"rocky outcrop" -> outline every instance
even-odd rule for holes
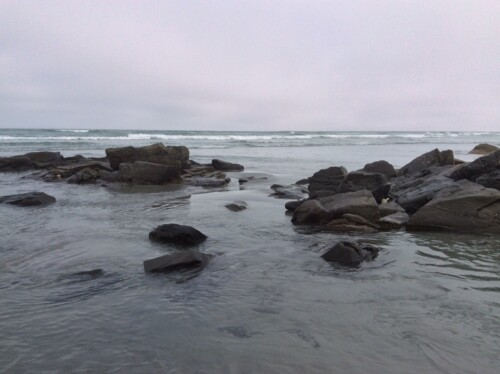
[[[407,230],[438,230],[477,233],[500,233],[500,191],[483,187],[465,180],[460,180],[453,185],[440,191],[435,197],[411,216],[407,226]]]
[[[194,228],[193,227],[175,224],[165,224],[157,227],[149,233],[149,239],[153,241],[176,244],[187,246],[199,244],[203,242],[207,239],[207,236],[202,233]]]
[[[130,164],[139,161],[157,164],[176,166],[179,169],[189,167],[189,149],[183,146],[166,146],[161,143],[157,143],[152,145],[141,147],[132,147],[132,146],[116,148],[109,148],[105,150],[108,159],[111,167],[114,170],[118,170],[120,164],[125,163]]]
[[[191,267],[201,268],[205,267],[209,260],[210,256],[201,252],[196,249],[190,249],[183,251],[178,251],[172,254],[162,256],[152,259],[144,261],[143,264],[145,272],[159,273],[160,272],[168,272],[186,268],[193,268]]]
[[[476,179],[476,183],[488,188],[494,188],[498,190],[500,190],[500,169],[498,169],[482,175]]]
[[[243,165],[228,162],[217,159],[213,159],[212,161],[212,165],[216,170],[227,171],[243,171],[244,169]]]
[[[373,173],[382,174],[388,177],[389,178],[395,177],[396,175],[396,171],[392,164],[384,160],[379,160],[381,161],[376,161],[365,165],[362,170],[369,173]]]
[[[328,214],[322,204],[317,200],[306,200],[295,209],[292,219],[292,223],[299,225],[320,225],[326,223],[328,220]]]
[[[470,154],[486,155],[493,152],[498,151],[499,149],[497,146],[483,143],[474,147],[469,153]]]
[[[342,183],[339,188],[340,192],[351,192],[363,190],[367,190],[371,191],[377,203],[380,203],[383,199],[388,197],[388,194],[391,187],[388,183],[388,178],[385,174],[371,173],[360,171],[356,171],[348,174]]]
[[[337,263],[346,266],[357,266],[364,261],[369,261],[376,258],[381,249],[381,248],[368,244],[360,244],[353,242],[342,241],[336,244],[321,256],[325,261]]]
[[[136,184],[148,184],[159,185],[174,182],[180,182],[180,168],[176,165],[157,164],[155,163],[140,161],[136,161],[131,164],[124,163],[120,163],[118,179],[121,181]]]
[[[375,222],[380,218],[377,204],[371,192],[367,190],[361,190],[361,191],[342,193],[319,199],[319,201],[326,211],[329,219],[333,220],[334,219],[341,218],[345,214],[354,214],[362,217],[371,222]]]
[[[17,172],[35,169],[41,169],[46,168],[60,164],[63,159],[62,155],[58,152],[31,152],[26,154],[9,157],[0,157],[0,172]]]
[[[232,203],[230,203],[225,205],[226,208],[234,212],[236,212],[244,210],[248,208],[248,206],[246,202],[242,201],[236,201]]]
[[[291,200],[293,201],[288,201],[285,205],[286,210],[291,211],[293,211],[297,209],[305,200]]]
[[[398,172],[398,176],[410,175],[433,166],[437,166],[454,165],[454,156],[452,150],[439,151],[437,148],[416,158],[409,163],[402,167]]]
[[[453,180],[448,177],[449,173],[454,168],[451,166],[446,166],[442,167],[432,167],[403,177],[399,177],[393,180],[391,189],[389,194],[400,206],[404,208],[406,212],[412,214],[432,199],[437,193],[445,188],[456,184]]]
[[[457,180],[466,179],[475,182],[481,177],[488,174],[497,172],[500,168],[500,149],[487,155],[479,158],[472,162],[463,164],[458,167],[450,174],[450,178]]]
[[[383,203],[378,205],[378,209],[379,211],[380,217],[382,217],[396,213],[405,212],[405,211],[400,205],[393,201],[388,201],[390,202]]]
[[[308,186],[310,197],[321,197],[331,195],[340,192],[340,186],[344,180],[347,175],[347,170],[343,167],[331,167],[326,169],[322,169],[315,173],[309,179],[309,186]]]
[[[56,199],[53,197],[42,192],[32,192],[30,193],[20,194],[16,195],[12,195],[0,197],[0,203],[4,203],[19,206],[25,207],[30,206],[40,206],[55,203]]]

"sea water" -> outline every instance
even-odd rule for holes
[[[293,226],[284,208],[285,201],[269,196],[271,183],[287,184],[309,176],[321,168],[344,165],[349,171],[361,168],[365,163],[384,159],[399,167],[432,148],[452,149],[457,158],[469,161],[476,157],[467,153],[477,143],[500,144],[499,133],[471,132],[258,132],[201,132],[80,130],[0,130],[0,157],[40,150],[60,151],[64,155],[104,156],[105,147],[140,146],[158,142],[189,147],[192,159],[203,163],[218,158],[245,165],[245,173],[258,173],[265,178],[239,186],[236,179],[246,174],[229,173],[233,180],[227,187],[213,190],[189,187],[76,186],[63,183],[49,183],[28,177],[30,173],[0,173],[0,196],[38,190],[56,197],[57,203],[46,207],[24,209],[0,204],[0,369],[6,372],[255,373],[414,373],[497,373],[500,354],[500,237],[454,233],[409,233],[401,231],[349,235],[317,232]],[[174,248],[148,241],[148,232],[164,222],[191,225],[209,236],[199,249],[214,256],[208,266],[195,277],[188,273],[145,275],[142,261],[172,252]],[[361,240],[385,248],[376,260],[352,269],[329,265],[319,255],[339,240]],[[236,200],[246,200],[249,209],[235,214],[223,206]],[[105,272],[99,277],[73,276],[74,273],[100,268]]]

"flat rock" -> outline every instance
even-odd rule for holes
[[[192,177],[192,178],[185,180],[185,184],[201,187],[210,188],[222,187],[227,186],[231,179],[226,177],[226,178],[204,177]]]
[[[246,202],[242,201],[235,201],[235,202],[228,204],[225,205],[226,208],[234,212],[242,211],[243,210],[247,209],[248,206]]]
[[[186,246],[199,244],[206,240],[207,236],[202,233],[194,228],[193,227],[175,224],[165,224],[157,227],[149,233],[149,238],[150,240],[159,242],[177,244]]]
[[[292,185],[281,185],[275,184],[270,187],[274,192],[269,196],[285,199],[295,199],[299,200],[304,198],[308,192],[306,188],[300,186]]]
[[[212,161],[212,165],[215,169],[225,171],[243,171],[244,169],[245,168],[241,165],[236,163],[232,163],[217,159],[213,159]]]
[[[360,216],[353,214],[347,214],[343,215],[341,219],[335,219],[326,224],[324,228],[331,231],[340,232],[349,232],[353,231],[358,232],[372,233],[378,231],[379,226],[368,221],[364,218]]]
[[[362,191],[349,192],[337,194],[329,197],[318,199],[326,211],[331,220],[339,218],[348,213],[360,216],[371,222],[376,222],[379,218],[379,211],[375,200],[371,192],[367,190],[360,190]]]
[[[114,170],[118,170],[120,164],[125,163],[129,164],[138,161],[148,162],[154,164],[171,165],[176,166],[179,168],[185,168],[189,167],[189,151],[187,147],[183,146],[166,146],[161,143],[157,143],[148,146],[140,147],[131,147],[133,146],[114,148],[109,148],[105,150],[108,159],[111,167]]]
[[[55,203],[56,199],[53,197],[42,192],[32,192],[30,193],[20,194],[16,195],[12,195],[0,197],[0,203],[5,203],[13,205],[26,207],[29,206],[40,206]]]
[[[376,258],[381,248],[368,244],[360,244],[353,242],[343,241],[336,244],[321,256],[325,261],[338,263],[345,266],[356,266],[360,264],[364,261],[368,261]]]
[[[500,233],[500,191],[484,187],[466,180],[460,180],[454,185],[444,189],[438,193],[435,197],[411,216],[406,228],[409,230],[434,230],[464,232],[475,233]]]
[[[499,149],[497,146],[489,144],[481,143],[483,144],[476,145],[469,153],[469,154],[473,154],[486,155],[493,152],[498,151]]]
[[[208,263],[210,256],[200,252],[196,249],[190,249],[182,251],[178,251],[172,254],[161,256],[153,259],[147,260],[143,262],[145,272],[150,272],[154,273],[163,272],[168,272],[178,270],[184,268],[198,267],[202,268]]]
[[[404,211],[402,212],[398,212],[387,215],[381,218],[377,223],[381,229],[385,230],[398,229],[404,227],[408,223],[409,219],[409,215]]]
[[[439,151],[437,148],[420,156],[416,158],[401,168],[398,172],[398,176],[402,176],[412,174],[431,167],[432,166],[437,166],[454,165],[454,156],[452,150]]]
[[[158,185],[180,181],[180,169],[178,165],[173,165],[159,164],[141,161],[136,161],[131,164],[124,163],[120,164],[118,179],[121,181],[136,184],[149,184]]]

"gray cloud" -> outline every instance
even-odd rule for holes
[[[0,1],[0,127],[118,128],[252,130],[454,130],[467,129],[498,130],[500,117],[500,28],[500,3],[495,0],[440,0],[262,1],[19,1]]]

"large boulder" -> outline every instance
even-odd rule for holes
[[[299,225],[320,225],[325,223],[328,219],[328,214],[322,204],[317,200],[306,200],[295,209],[293,215],[292,219],[292,223]]]
[[[365,171],[356,171],[348,174],[342,183],[339,188],[340,192],[351,192],[363,190],[367,190],[371,191],[377,203],[380,203],[383,199],[388,197],[388,193],[391,187],[388,183],[388,177],[384,174],[364,172]]]
[[[208,263],[210,256],[200,252],[196,249],[190,249],[182,251],[178,251],[172,254],[161,256],[153,259],[147,260],[143,262],[145,272],[153,272],[153,273],[174,271],[179,269],[195,267],[202,268]]]
[[[157,143],[152,145],[141,147],[132,147],[132,146],[116,148],[109,148],[105,150],[108,159],[113,170],[118,170],[121,163],[132,163],[136,161],[142,161],[156,164],[171,165],[177,166],[179,168],[187,168],[189,165],[189,150],[184,146],[166,146],[161,143]]]
[[[241,165],[236,163],[232,163],[224,161],[217,159],[213,159],[211,164],[215,169],[223,171],[243,171],[244,167]]]
[[[22,155],[18,155],[10,157],[4,157],[0,158],[0,171],[15,171],[25,171],[33,169],[39,169],[46,168],[60,164],[63,160],[63,156],[58,152],[32,152]]]
[[[121,181],[136,184],[151,184],[158,185],[172,182],[176,182],[180,180],[180,168],[176,165],[159,164],[141,161],[136,161],[131,164],[124,163],[120,164],[119,171],[119,175],[118,179]]]
[[[371,192],[367,190],[363,190],[359,191],[342,193],[319,199],[319,201],[326,211],[330,220],[341,218],[345,213],[359,215],[371,222],[376,222],[380,218],[377,204]]]
[[[164,224],[157,227],[149,233],[149,238],[150,240],[159,242],[177,244],[186,246],[199,244],[206,240],[207,236],[202,233],[194,228],[189,226],[174,224]]]
[[[345,266],[356,266],[367,260],[372,260],[376,258],[381,248],[368,244],[360,244],[353,242],[342,241],[336,244],[321,256],[325,261],[338,263]]]
[[[383,217],[396,213],[406,212],[405,211],[400,205],[393,201],[388,201],[390,202],[383,203],[378,205],[378,206],[380,217]]]
[[[498,169],[482,175],[476,179],[476,183],[483,185],[484,187],[493,188],[500,190],[500,169]]]
[[[398,172],[398,176],[403,176],[412,174],[428,168],[432,166],[437,166],[454,165],[454,156],[452,150],[439,151],[437,148],[420,156],[416,158],[401,168]]]
[[[452,179],[447,178],[453,166],[444,166],[442,167],[432,167],[406,176],[393,179],[391,189],[389,194],[400,206],[404,208],[406,212],[413,214],[421,207],[431,200],[440,191],[447,187],[454,185],[455,183]]]
[[[384,160],[379,160],[381,161],[377,161],[370,163],[366,164],[363,168],[363,171],[370,173],[374,173],[383,174],[389,178],[395,177],[396,175],[396,171],[392,164]]]
[[[364,218],[360,216],[353,214],[344,214],[341,218],[332,220],[324,226],[325,229],[336,232],[359,232],[370,233],[378,231],[379,226],[370,222]]]
[[[322,169],[315,173],[309,179],[309,194],[313,197],[318,197],[330,195],[338,193],[340,190],[340,186],[344,180],[347,175],[347,170],[343,166],[339,167],[331,167],[324,169]]]
[[[471,154],[486,155],[488,154],[496,151],[500,149],[496,146],[488,144],[483,143],[478,145],[477,145],[468,153]]]
[[[28,206],[38,206],[52,204],[57,200],[55,198],[42,192],[30,192],[32,193],[27,193],[15,195],[12,195],[0,197],[0,203],[5,203],[13,205],[25,207]]]
[[[437,194],[434,198],[412,215],[407,225],[407,230],[436,230],[479,233],[485,232],[492,233],[500,233],[500,191],[493,189],[486,188],[480,185],[464,180],[460,180],[454,185],[444,189]]]
[[[479,158],[472,162],[463,164],[458,167],[450,174],[450,178],[456,180],[467,179],[474,182],[480,177],[484,175],[495,171],[500,170],[500,149],[487,155]]]
[[[405,211],[401,212],[398,212],[387,215],[381,218],[377,223],[380,228],[384,230],[398,229],[404,227],[408,223],[409,219],[409,215]]]

